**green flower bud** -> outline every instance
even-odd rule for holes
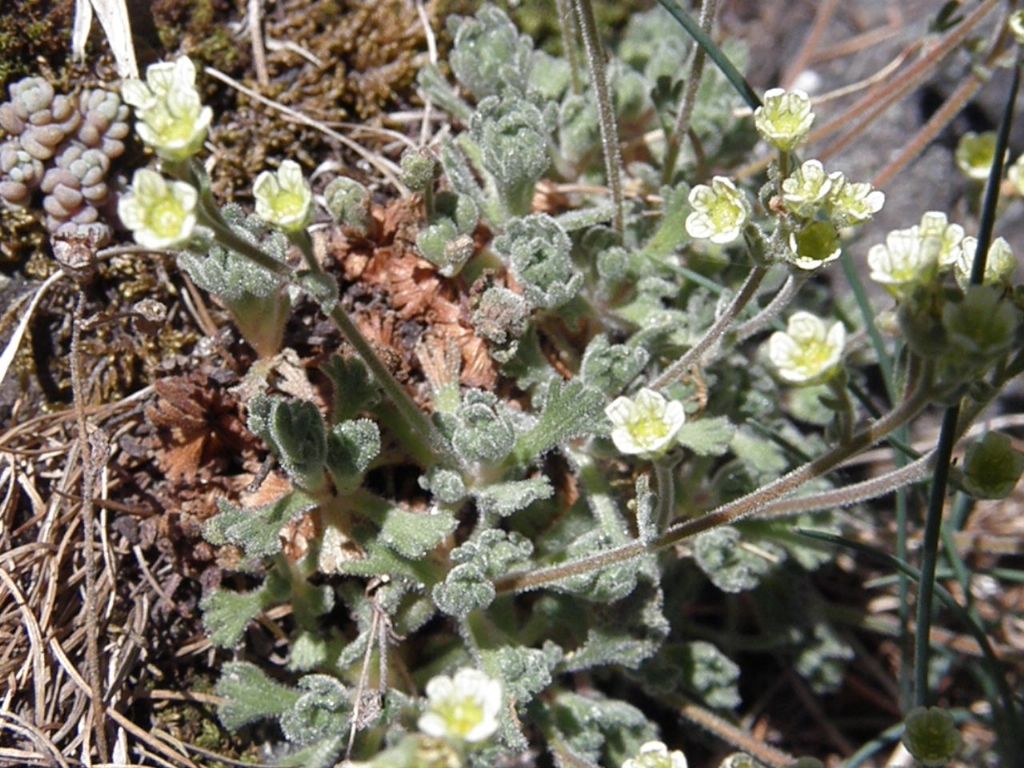
[[[964,462],[964,487],[972,496],[982,499],[1004,499],[1012,493],[1024,469],[1024,455],[1013,448],[1013,442],[1008,436],[995,432],[989,432],[981,440],[973,442],[967,449]]]
[[[433,186],[440,173],[440,164],[430,151],[424,148],[409,148],[403,154],[400,161],[401,175],[403,183],[415,192],[422,192]]]
[[[942,319],[951,344],[956,346],[953,354],[964,356],[969,360],[980,364],[1009,350],[1015,343],[1021,320],[1021,311],[1004,298],[1002,288],[993,286],[969,286],[966,290],[963,300],[959,302],[949,302],[943,309]]]
[[[908,713],[905,720],[905,731],[902,739],[903,743],[914,758],[929,768],[934,768],[945,765],[953,758],[961,743],[961,738],[951,715],[946,711],[938,707],[925,708],[919,706]]]
[[[819,221],[812,221],[790,235],[790,254],[787,260],[799,269],[810,270],[817,269],[839,258],[841,254],[841,244],[838,230],[833,222]]]
[[[368,232],[370,223],[370,195],[368,190],[361,184],[355,180],[347,177],[338,177],[331,181],[324,190],[325,201],[327,208],[337,223],[351,229],[360,235],[364,235]]]
[[[961,137],[955,153],[955,158],[958,168],[970,179],[981,181],[987,180],[995,157],[996,145],[996,132],[987,132],[979,134],[974,132],[968,132]]]

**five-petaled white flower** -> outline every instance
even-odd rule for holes
[[[1016,267],[1016,260],[1010,245],[1003,237],[999,237],[992,241],[987,253],[985,269],[982,281],[984,285],[994,285],[1002,283],[1010,283]],[[958,285],[965,290],[969,283],[977,247],[977,237],[964,237],[961,242],[958,257],[954,264],[954,275]]]
[[[884,192],[874,189],[869,182],[851,182],[838,173],[838,178],[833,182],[827,201],[830,217],[835,224],[840,227],[856,226],[867,222],[884,206],[885,198]]]
[[[811,218],[826,199],[835,184],[842,183],[844,179],[841,172],[827,173],[819,160],[807,160],[790,176],[782,181],[783,199],[790,211],[805,218]]]
[[[669,448],[685,422],[685,411],[682,401],[667,401],[660,393],[648,388],[643,388],[632,398],[620,396],[605,408],[605,414],[612,424],[611,437],[617,449],[624,454],[638,455],[645,458],[657,458]]]
[[[934,277],[939,266],[937,250],[923,247],[919,226],[915,226],[910,228],[888,232],[885,244],[876,244],[869,249],[867,260],[871,271],[869,276],[895,294],[905,287],[918,282],[926,282]]]
[[[147,67],[146,82],[135,79],[125,80],[121,89],[123,100],[134,107],[138,121],[135,129],[144,142],[152,147],[160,157],[175,161],[187,159],[198,152],[205,138],[212,119],[212,109],[203,105],[195,85],[196,69],[188,57],[183,56],[172,62],[161,62]]]
[[[816,383],[826,379],[839,365],[845,343],[845,328],[840,321],[827,328],[823,320],[808,312],[798,311],[791,316],[787,324],[787,331],[774,333],[768,341],[768,355],[780,378],[790,383],[801,385]]]
[[[814,120],[809,96],[803,91],[796,89],[789,91],[779,88],[767,90],[764,96],[763,106],[757,108],[754,113],[755,126],[765,140],[780,150],[791,151],[804,141]]]
[[[685,226],[688,233],[696,239],[708,239],[715,244],[726,244],[738,239],[750,213],[750,206],[745,196],[728,178],[715,176],[712,180],[711,186],[697,185],[691,190],[688,200],[693,209],[686,219]]]
[[[186,242],[191,236],[196,223],[196,207],[198,195],[195,189],[187,183],[176,181],[167,181],[157,172],[143,168],[134,173],[131,190],[121,197],[118,204],[118,214],[125,226],[132,230],[135,240],[141,245],[156,249],[170,248]]]
[[[308,223],[312,212],[312,192],[302,173],[301,167],[295,161],[285,160],[280,165],[277,172],[265,171],[259,174],[254,185],[255,208],[257,216],[287,232],[297,232],[303,230]]]
[[[683,752],[676,750],[670,751],[664,743],[659,741],[650,741],[642,745],[637,756],[626,760],[620,768],[687,768],[687,760]]]
[[[498,729],[497,717],[502,705],[502,688],[500,682],[473,668],[462,668],[452,677],[442,675],[432,678],[426,686],[427,708],[418,721],[419,730],[430,736],[441,738],[451,738],[473,743],[480,742],[488,738]]]

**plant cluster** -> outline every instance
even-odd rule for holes
[[[129,135],[128,109],[116,92],[100,89],[85,89],[73,95],[57,94],[51,84],[43,77],[27,77],[12,84],[9,89],[9,101],[0,104],[0,126],[6,138],[0,146],[0,197],[6,205],[28,208],[37,194],[41,194],[47,229],[52,234],[76,234],[85,226],[97,224],[109,230],[101,212],[112,196],[108,180],[112,162],[125,153],[124,139]]]
[[[291,484],[289,493],[254,509],[223,502],[204,532],[211,543],[235,548],[248,589],[214,591],[204,600],[204,621],[215,646],[242,650],[250,624],[272,606],[288,606],[288,660],[278,666],[240,650],[217,683],[222,723],[232,729],[274,720],[289,743],[281,764],[328,767],[342,758],[375,767],[499,765],[532,748],[549,750],[558,765],[681,768],[687,759],[637,702],[694,703],[727,717],[741,704],[737,668],[724,633],[686,620],[700,589],[756,594],[757,623],[818,692],[835,689],[853,652],[827,615],[800,603],[813,588],[806,574],[830,561],[841,510],[927,477],[938,459],[907,450],[906,465],[874,481],[844,485],[828,474],[845,460],[895,434],[930,404],[961,404],[954,439],[1024,366],[1024,291],[1013,283],[1013,254],[983,226],[976,240],[936,211],[866,251],[871,274],[895,300],[888,321],[900,340],[882,338],[868,309],[859,320],[801,287],[849,253],[856,229],[883,207],[883,193],[798,155],[815,117],[801,91],[769,90],[748,120],[733,117],[744,101],[719,71],[708,72],[688,100],[678,65],[693,49],[662,10],[633,16],[614,55],[595,51],[589,2],[574,0],[572,17],[588,49],[589,71],[538,50],[496,6],[450,20],[452,84],[434,64],[419,72],[423,96],[451,116],[452,131],[439,147],[410,150],[401,160],[404,183],[422,199],[423,224],[415,246],[434,272],[472,287],[472,321],[503,377],[496,390],[460,387],[456,360],[429,381],[429,413],[417,406],[339,303],[337,280],[318,260],[307,231],[318,202],[299,165],[287,159],[254,182],[255,214],[216,205],[196,156],[211,124],[189,59],[159,64],[121,90],[135,110],[138,136],[160,157],[160,171],[140,168],[119,204],[120,218],[144,247],[179,250],[181,266],[227,306],[245,337],[265,359],[279,351],[289,310],[302,296],[316,303],[352,348],[321,368],[334,389],[329,405],[282,395],[258,377],[246,404],[249,428],[262,439]],[[989,434],[972,448],[957,481],[979,497],[1006,494],[1020,476],[1021,458],[1004,437]],[[907,716],[908,748],[928,766],[949,758],[960,743],[945,712],[921,708]],[[323,191],[327,211],[352,238],[372,228],[368,189],[339,177]],[[756,184],[706,173],[750,152],[759,139],[772,149],[767,178]],[[892,409],[880,414],[866,392],[867,368],[882,366]],[[418,467],[418,493],[398,495],[382,479],[411,463]],[[540,181],[565,185],[568,205],[537,201]],[[849,336],[867,330],[876,346],[855,348]],[[798,536],[793,523],[818,527],[818,538]],[[995,715],[1012,721],[1012,695]],[[753,757],[736,755],[726,765],[757,765]],[[640,192],[621,193],[624,170]]]

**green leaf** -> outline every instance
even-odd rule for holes
[[[233,648],[240,642],[244,631],[248,624],[263,608],[262,591],[238,592],[222,589],[210,594],[202,600],[201,605],[203,612],[203,624],[211,642],[218,647]]]
[[[454,567],[448,574],[444,581],[433,588],[432,595],[434,602],[441,611],[463,621],[473,610],[489,606],[496,596],[496,590],[479,562],[468,562]]]
[[[526,508],[536,501],[550,498],[553,494],[553,488],[546,477],[500,483],[472,492],[481,513],[489,515],[494,514],[505,517]]]
[[[379,454],[381,446],[379,429],[375,423],[367,419],[358,419],[339,423],[335,425],[327,436],[326,457],[326,466],[332,475],[339,490],[349,490],[359,486],[363,475],[373,460]]]
[[[222,673],[214,692],[226,700],[218,708],[219,718],[226,728],[235,732],[245,725],[259,720],[281,716],[295,705],[300,696],[298,691],[273,681],[254,664],[247,662],[230,662],[224,665]]]
[[[426,513],[416,513],[404,510],[398,507],[392,507],[385,515],[379,538],[381,542],[402,556],[415,559],[422,557],[433,549],[455,530],[457,522],[452,513],[442,510]]]
[[[606,336],[598,335],[593,338],[586,348],[580,367],[580,376],[585,383],[593,386],[609,396],[618,395],[642,371],[650,356],[645,348],[626,344],[611,344]]]
[[[604,423],[603,410],[606,396],[598,389],[577,379],[566,382],[553,381],[548,387],[543,409],[536,425],[518,440],[512,455],[522,464],[535,459],[564,441],[596,432]]]
[[[690,187],[685,181],[674,188],[662,190],[666,197],[660,225],[658,229],[645,245],[642,254],[650,259],[660,260],[673,255],[677,249],[691,239],[685,229],[686,214],[690,206],[688,198]]]
[[[657,738],[657,730],[647,719],[641,710],[625,702],[607,698],[597,692],[586,696],[570,692],[561,692],[550,705],[557,729],[564,735],[567,746],[587,759],[605,765],[620,765],[627,759],[636,755],[642,744]]]
[[[506,407],[493,393],[477,390],[471,390],[465,393],[457,413],[457,423],[452,439],[452,445],[461,457],[469,461],[484,462],[498,462],[505,458],[513,448],[515,437],[514,429]]]
[[[347,731],[351,704],[351,695],[342,683],[332,676],[321,674],[310,674],[301,678],[298,684],[299,696],[293,705],[280,718],[282,729],[289,742],[301,745],[308,745],[330,739]]]
[[[379,401],[379,393],[365,364],[357,357],[344,357],[340,355],[334,355],[320,368],[331,381],[333,392],[331,415],[331,424],[337,424],[353,418],[367,409],[371,408]]]
[[[305,487],[317,487],[322,481],[327,447],[324,421],[316,405],[309,401],[293,399],[276,399],[272,406],[268,425],[273,442],[279,449],[278,457],[282,465],[294,482]]]
[[[735,709],[741,702],[738,687],[740,672],[739,666],[712,644],[704,641],[696,641],[681,645],[681,665],[685,687],[691,694],[696,696],[710,707],[721,709]]]
[[[756,550],[741,546],[741,533],[736,529],[726,525],[698,535],[694,541],[694,553],[697,564],[716,586],[723,591],[733,593],[754,589],[784,556],[784,552],[776,545],[763,541],[758,541]]]
[[[646,579],[625,598],[593,612],[595,625],[588,630],[586,641],[582,646],[566,656],[564,667],[570,671],[578,671],[600,666],[611,666],[634,669],[658,651],[668,634],[670,627],[662,612],[663,595],[660,587]]]
[[[204,537],[213,544],[233,544],[243,549],[248,560],[256,560],[276,554],[281,550],[279,532],[284,525],[317,506],[317,502],[300,491],[294,491],[267,505],[250,509],[233,506],[222,499],[218,500],[219,514],[209,520],[204,527]]]
[[[702,456],[720,456],[728,451],[736,430],[726,417],[710,417],[686,422],[677,435],[677,441],[686,448]]]
[[[842,682],[847,664],[855,655],[850,646],[826,623],[818,622],[809,634],[803,638],[795,664],[796,670],[804,680],[808,682],[815,693],[822,695],[835,692]]]

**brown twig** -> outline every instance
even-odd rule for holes
[[[87,671],[93,707],[93,723],[96,735],[96,744],[101,762],[110,759],[106,733],[106,722],[102,678],[102,664],[99,651],[99,628],[96,603],[97,565],[94,543],[96,518],[93,500],[98,463],[90,436],[83,406],[87,396],[82,375],[81,329],[84,320],[85,295],[80,292],[75,307],[70,355],[73,398],[78,432],[79,448],[82,460],[82,475],[83,551],[85,559],[85,614]]]

